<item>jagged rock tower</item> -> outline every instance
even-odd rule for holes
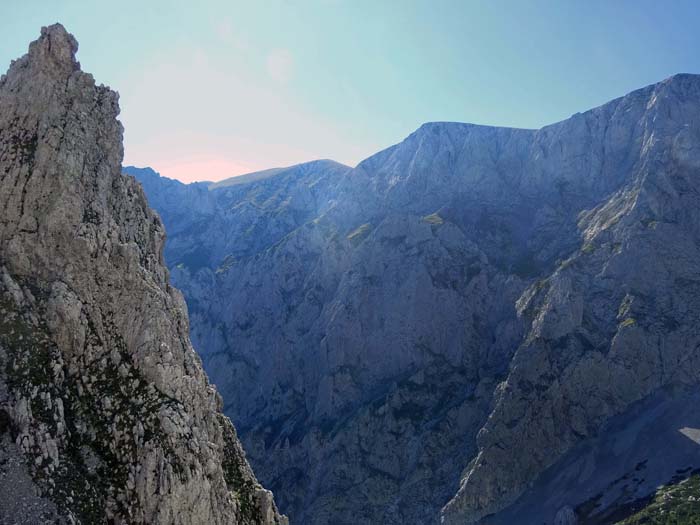
[[[0,523],[78,522],[82,523],[283,524],[287,519],[278,514],[270,493],[260,486],[249,467],[231,422],[221,414],[221,399],[209,383],[188,338],[188,318],[181,294],[170,286],[162,257],[164,231],[160,219],[149,207],[136,180],[121,174],[122,137],[117,94],[79,69],[76,40],[59,24],[41,30],[41,36],[0,80],[0,503]]]

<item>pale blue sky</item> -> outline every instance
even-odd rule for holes
[[[293,1],[176,1],[0,0],[0,70],[26,51],[27,43],[37,37],[40,27],[60,20],[81,42],[78,57],[85,70],[120,92],[125,135],[125,163],[151,166],[167,175],[187,180],[219,179],[242,172],[329,157],[352,165],[376,151],[397,142],[425,121],[446,120],[523,127],[541,127],[678,72],[700,72],[700,2],[677,0],[667,2],[638,0],[422,1],[341,0]]]

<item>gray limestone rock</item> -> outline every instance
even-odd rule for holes
[[[117,94],[82,72],[75,58],[78,43],[59,24],[44,28],[27,55],[14,62],[0,84],[0,432],[0,501],[14,502],[0,510],[2,523],[41,522],[41,518],[64,523],[281,524],[287,520],[278,514],[271,495],[255,479],[230,420],[221,414],[221,398],[207,379],[189,340],[187,311],[180,293],[170,286],[162,255],[164,232],[160,219],[148,206],[138,182],[121,173],[122,137]]]
[[[576,445],[596,436],[606,421],[662,389],[683,385],[697,385],[700,378],[700,332],[695,321],[700,311],[700,268],[696,263],[700,247],[700,180],[697,176],[700,159],[700,77],[681,75],[627,96],[644,111],[628,111],[620,117],[639,137],[627,147],[627,156],[635,162],[624,172],[626,183],[605,200],[579,216],[581,248],[572,254],[521,304],[521,315],[531,321],[527,334],[513,358],[508,377],[498,391],[493,411],[478,437],[479,452],[464,477],[458,494],[445,509],[446,523],[472,523],[513,503],[540,475]]]
[[[507,523],[508,508],[546,499],[546,492],[530,494],[554,468],[573,475],[570,454],[600,438],[607,424],[667,389],[698,388],[698,351],[700,211],[700,76],[678,75],[537,131],[448,123],[427,123],[402,142],[348,169],[324,162],[265,172],[230,185],[184,185],[136,172],[171,233],[165,256],[192,312],[192,338],[238,427],[256,471],[291,517],[302,523]],[[584,475],[543,514],[520,515],[521,522],[551,523],[565,504],[578,517],[588,495],[585,486],[611,487],[624,466],[616,464],[594,481]],[[653,448],[615,457],[666,456],[658,441]],[[663,468],[646,480],[662,481]],[[684,452],[672,464],[693,460]],[[602,500],[613,509],[619,499]]]

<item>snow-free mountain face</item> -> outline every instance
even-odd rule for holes
[[[182,295],[170,285],[162,254],[165,233],[160,219],[147,204],[142,189],[133,178],[121,174],[122,135],[117,94],[82,71],[75,57],[77,42],[60,24],[42,28],[40,38],[30,45],[28,54],[14,62],[0,80],[0,524],[112,524],[285,525],[288,520],[278,514],[271,494],[258,483],[249,466],[230,420],[221,413],[221,398],[210,385],[188,338],[188,319]]]
[[[326,162],[306,164],[235,185],[181,184],[144,171],[127,170],[138,177],[169,232],[165,256],[190,308],[192,339],[238,427],[253,467],[295,523],[511,523],[514,515],[523,523],[608,523],[625,517],[658,486],[700,467],[695,407],[700,372],[700,76],[679,75],[540,130],[520,130],[451,123],[427,123],[401,143],[375,155],[351,169]]]

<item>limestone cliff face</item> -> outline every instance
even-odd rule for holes
[[[0,460],[0,523],[38,523],[44,520],[87,523],[279,524],[287,521],[277,513],[271,493],[262,488],[251,471],[230,420],[221,414],[221,399],[207,379],[189,341],[187,312],[180,293],[170,286],[162,257],[164,230],[159,218],[148,206],[138,182],[121,174],[122,128],[118,120],[118,95],[81,71],[75,57],[77,42],[59,25],[44,28],[27,55],[14,62],[0,84]]]
[[[547,469],[577,445],[596,436],[611,417],[666,389],[696,388],[700,379],[700,266],[697,262],[700,251],[700,77],[680,75],[624,98],[617,105],[628,109],[612,122],[631,139],[624,150],[628,163],[616,166],[625,184],[602,202],[579,214],[580,246],[546,278],[531,285],[518,301],[519,313],[528,325],[527,332],[512,360],[508,377],[495,392],[494,409],[478,436],[479,450],[464,478],[458,494],[445,509],[446,523],[472,523],[508,506]],[[685,425],[678,421],[675,431],[681,432]],[[668,454],[663,446],[653,453]],[[656,431],[667,431],[661,423]]]
[[[700,380],[697,321],[700,311],[698,284],[700,128],[700,76],[678,75],[541,130],[517,130],[452,123],[427,123],[401,143],[375,155],[350,170],[330,170],[324,164],[231,187],[211,185],[184,186],[151,176],[144,187],[174,232],[165,254],[193,312],[192,337],[239,428],[255,469],[293,518],[304,523],[564,523],[571,518],[599,524],[686,469],[700,467],[695,441],[679,435],[679,429],[698,427],[692,414]]]

